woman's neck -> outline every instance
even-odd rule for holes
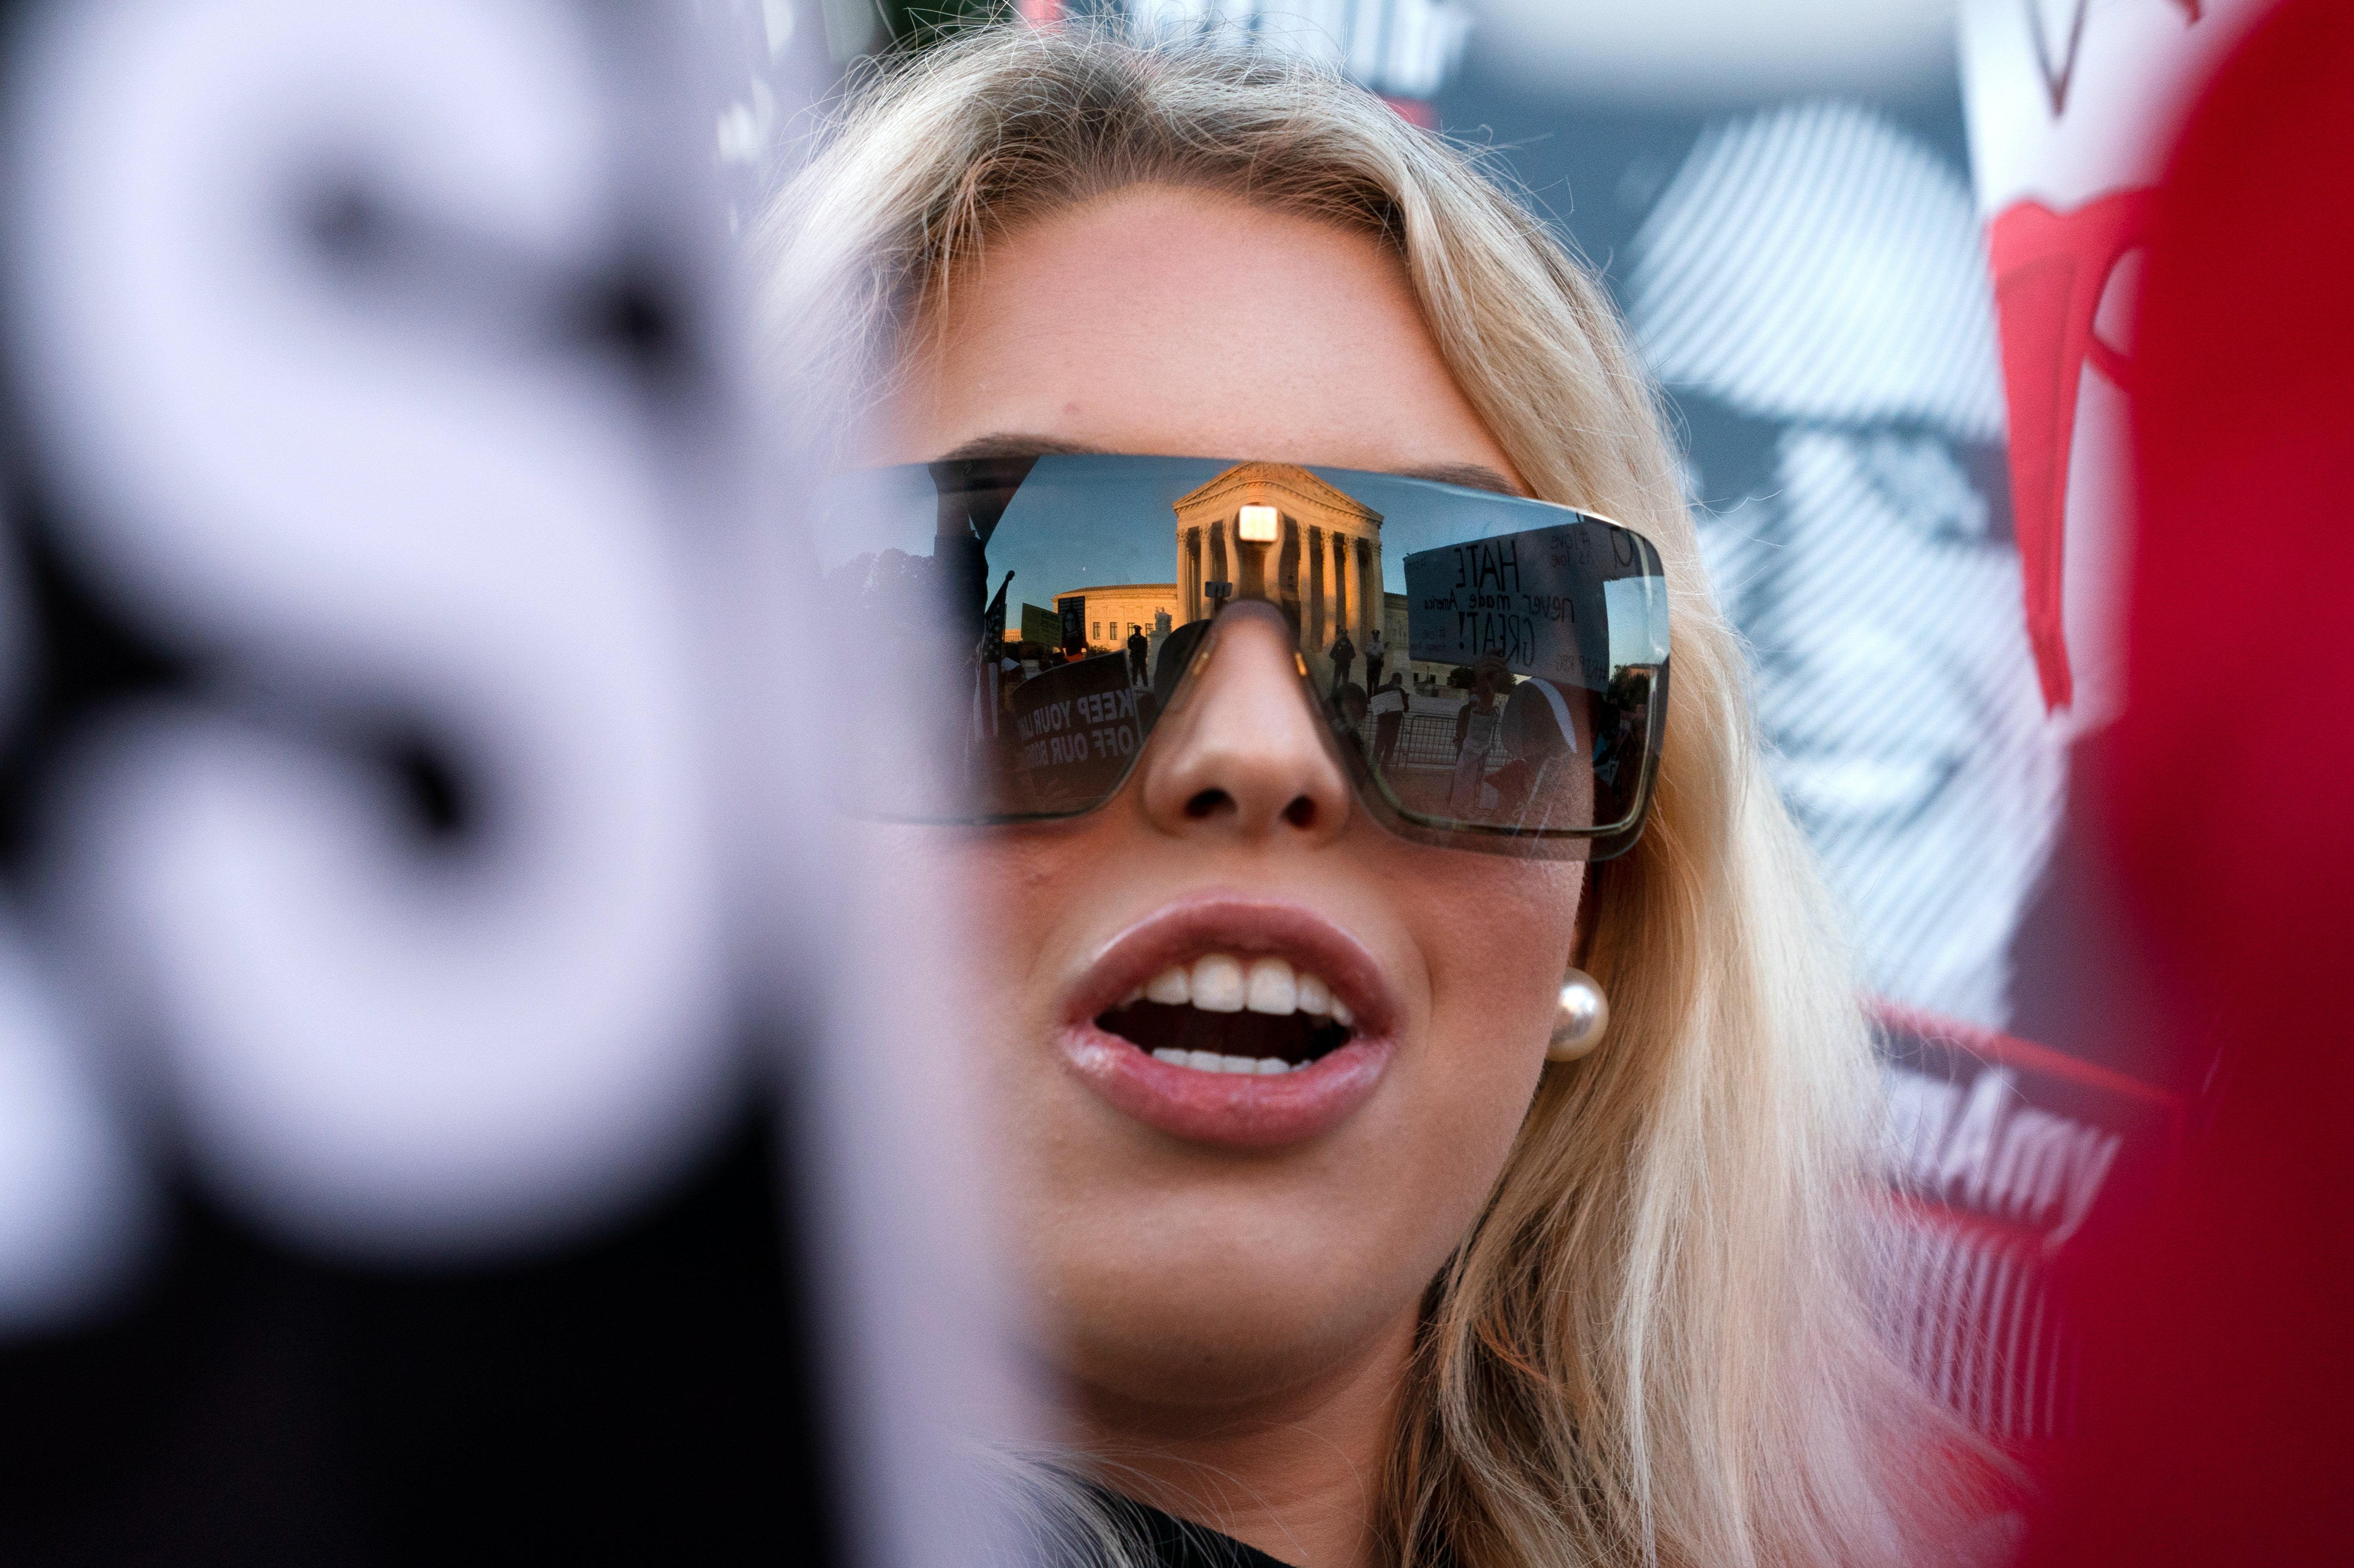
[[[1393,1444],[1397,1404],[1411,1351],[1416,1319],[1410,1314],[1328,1374],[1259,1402],[1213,1405],[1141,1404],[1094,1389],[1080,1390],[1074,1411],[1080,1446],[1104,1462],[1098,1478],[1108,1487],[1173,1514],[1223,1531],[1299,1568],[1382,1568],[1375,1527]]]

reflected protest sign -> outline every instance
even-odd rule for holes
[[[1646,574],[1636,536],[1614,525],[1590,521],[1462,542],[1407,555],[1405,560],[1410,652],[1413,661],[1465,664],[1493,655],[1515,674],[1573,683],[1596,691],[1605,689],[1617,668],[1660,663],[1667,657],[1667,620],[1664,583]]]
[[[1140,714],[1140,702],[1149,705],[1153,699],[1131,687],[1129,659],[1123,654],[1097,655],[1049,671],[1017,688],[1012,699],[1018,766],[1042,800],[1091,799],[1115,785],[1141,743],[1146,713]]]

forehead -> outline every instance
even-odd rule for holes
[[[1144,185],[1034,219],[996,240],[954,283],[916,349],[875,461],[923,461],[991,432],[1013,429],[1108,451],[1233,454],[1381,470],[1474,464],[1511,469],[1452,378],[1416,304],[1402,262],[1368,236],[1213,193]]]

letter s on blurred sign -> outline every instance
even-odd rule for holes
[[[21,37],[12,103],[21,180],[7,240],[27,395],[73,558],[111,600],[199,662],[199,699],[120,714],[67,771],[65,866],[110,991],[137,1010],[194,1164],[242,1213],[299,1243],[394,1258],[477,1255],[555,1237],[613,1213],[701,1149],[736,1098],[693,613],[686,483],[659,434],[673,387],[599,325],[647,247],[695,242],[642,232],[593,58],[571,12],[529,0],[405,0],[397,7],[257,0],[79,0]],[[368,737],[421,735],[472,806],[464,831],[437,844]]]

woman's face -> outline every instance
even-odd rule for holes
[[[1064,823],[922,833],[912,853],[955,855],[985,924],[972,1012],[1009,1161],[1012,1238],[1041,1304],[1046,1358],[1073,1382],[1083,1420],[1157,1408],[1221,1420],[1263,1412],[1403,1356],[1422,1291],[1467,1230],[1496,1179],[1537,1082],[1559,979],[1571,955],[1583,868],[1409,845],[1364,816],[1301,688],[1291,634],[1275,611],[1256,603],[1230,607],[1194,697],[1162,723],[1120,795],[1100,810]],[[1140,186],[1035,222],[996,242],[951,298],[878,437],[875,462],[927,461],[974,443],[1278,461],[1434,475],[1520,490],[1511,466],[1445,369],[1399,265],[1366,238],[1218,196]],[[1155,1060],[1094,1022],[1172,968],[1219,990],[1222,955],[1246,972],[1270,958],[1324,980],[1358,1031],[1351,1048],[1317,1071],[1263,1076],[1204,1072]],[[1166,1015],[1242,1045],[1258,1013],[1203,1008]]]

